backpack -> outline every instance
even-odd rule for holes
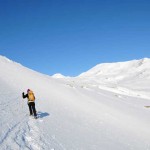
[[[33,91],[30,90],[28,93],[28,100],[31,101],[35,101],[35,97]]]

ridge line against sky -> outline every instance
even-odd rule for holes
[[[60,73],[66,76],[76,76],[100,63],[113,62],[118,62],[144,58],[146,57],[150,57],[150,19],[149,21],[150,13],[150,1],[146,0],[101,0],[43,0],[45,1],[37,0],[0,0],[0,55],[3,55],[14,61],[18,62],[27,67],[42,73],[52,75],[56,73]]]

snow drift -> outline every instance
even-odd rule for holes
[[[150,123],[150,110],[143,106],[150,105],[149,85],[150,81],[149,76],[150,72],[149,68],[150,64],[150,60],[148,59],[137,60],[128,62],[107,64],[101,64],[75,78],[56,78],[41,74],[25,67],[2,56],[0,56],[0,111],[1,109],[0,118],[0,149],[8,150],[11,149],[19,149],[24,150],[28,149],[33,150],[95,150],[129,150],[133,149],[138,150],[145,150],[150,149],[150,133],[149,129]],[[26,100],[22,100],[21,94],[29,88],[34,91],[36,98],[36,108],[38,112],[39,118],[36,120],[29,116],[28,108],[26,104]]]

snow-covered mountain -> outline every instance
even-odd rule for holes
[[[56,78],[65,78],[65,76],[59,73],[55,74],[51,77]]]
[[[148,98],[149,100],[150,94],[148,91],[150,91],[150,59],[146,58],[143,59],[130,61],[124,62],[110,63],[100,64],[96,66],[88,71],[84,73],[82,73],[79,77],[83,80],[81,81],[89,82],[91,86],[92,82],[95,87],[96,85],[100,88],[106,89],[115,92],[123,94],[138,96],[140,96],[144,98]]]
[[[54,150],[146,150],[150,149],[150,133],[149,129],[150,123],[150,109],[144,107],[150,104],[149,86],[150,80],[149,76],[150,72],[150,59],[146,58],[141,60],[137,60],[126,62],[103,64],[97,65],[97,66],[75,78],[59,78],[59,79],[42,74],[27,68],[0,55],[0,111],[0,149],[5,150],[13,149],[14,150]],[[25,91],[29,88],[34,91],[36,98],[36,108],[38,112],[39,118],[36,120],[29,116],[27,101],[22,99],[22,92]]]
[[[81,74],[80,77],[92,77],[100,78],[105,77],[106,79],[110,78],[114,80],[122,80],[128,78],[134,77],[138,75],[138,77],[142,76],[147,77],[149,77],[150,71],[150,59],[146,58],[143,59],[130,61],[125,62],[109,63],[100,64],[98,65],[86,72]]]

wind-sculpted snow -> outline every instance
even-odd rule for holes
[[[146,150],[150,149],[150,133],[149,129],[150,123],[150,109],[143,106],[150,106],[149,83],[149,59],[140,60],[128,62],[112,64],[104,64],[96,66],[94,69],[75,78],[61,78],[57,79],[34,71],[25,67],[6,58],[0,56],[0,96],[1,94],[0,101],[0,149],[5,150],[13,149],[14,150]],[[36,107],[39,117],[36,121],[33,117],[29,116],[28,108],[26,99],[22,100],[22,91],[26,92],[29,87],[34,91],[36,98]]]

